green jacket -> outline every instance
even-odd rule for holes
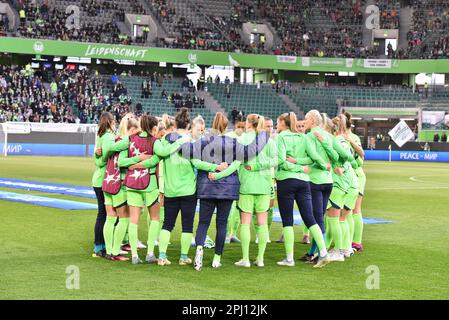
[[[307,135],[312,143],[313,143],[319,156],[327,163],[331,163],[332,162],[329,156],[329,154],[335,153],[332,146],[333,144],[333,136],[329,133],[319,127],[316,127],[311,129],[311,131]],[[310,173],[309,174],[311,182],[315,184],[326,184],[333,183],[332,172],[322,168],[318,165],[314,163],[311,167]],[[324,139],[321,143],[313,132],[318,132]]]
[[[194,169],[195,167],[200,170],[209,171],[215,171],[218,165],[209,163],[195,159],[190,160],[183,157],[176,150],[186,141],[183,137],[172,144],[168,140],[163,140],[155,146],[155,153],[159,156],[164,158],[163,174],[164,180],[164,193],[166,197],[177,197],[194,195],[196,192],[196,175]]]
[[[357,177],[365,177],[365,174],[362,167],[364,162],[364,160],[354,151],[354,157],[358,165],[358,168],[356,169],[355,170]],[[351,132],[350,134],[350,138],[360,147],[362,147],[361,141],[358,135],[355,134]]]
[[[335,136],[333,145],[334,149],[338,153],[339,157],[337,161],[333,162],[333,167],[343,167],[345,171],[342,175],[338,175],[333,170],[333,175],[334,187],[337,187],[346,192],[350,187],[358,188],[358,181],[353,167],[357,168],[357,164],[351,152],[351,147],[349,142],[345,140],[343,136]]]
[[[273,139],[269,139],[267,143],[257,156],[244,163],[241,163],[239,170],[240,194],[252,194],[261,195],[265,194],[268,195],[271,193],[272,181],[271,168],[277,166],[276,145]],[[241,139],[241,143],[248,146],[256,137],[256,132],[251,131],[244,134]],[[247,165],[251,166],[251,171],[244,168]]]
[[[310,181],[309,175],[303,172],[303,166],[313,164],[325,171],[327,167],[327,162],[317,153],[315,143],[306,134],[294,133],[289,130],[285,130],[277,135],[277,151],[278,167],[275,175],[276,180],[297,179],[305,181]],[[293,164],[285,160],[289,156],[296,159],[297,163]]]

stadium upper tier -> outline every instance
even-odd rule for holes
[[[364,58],[385,57],[385,55],[379,54],[369,45],[370,37],[365,33],[365,8],[369,3],[379,6],[380,28],[398,29],[401,36],[407,39],[399,39],[397,51],[389,50],[387,56],[395,58],[449,58],[449,38],[446,31],[449,26],[449,3],[445,0],[434,0],[430,1],[418,0],[410,1],[408,23],[401,24],[401,12],[406,7],[401,7],[399,0],[386,1],[344,0],[340,1],[326,0],[223,0],[218,2],[213,0],[131,0],[117,1],[95,0],[25,0],[21,1],[9,0],[21,21],[14,25],[13,19],[0,21],[0,33],[12,36],[120,44],[142,44],[160,47],[269,54],[303,56]],[[132,36],[130,28],[125,22],[125,13],[152,16],[163,32],[158,32],[158,37]],[[248,22],[265,24],[273,34],[273,42],[257,39],[251,43],[243,28],[243,24]],[[78,23],[73,5],[79,8],[79,27],[71,28],[66,26],[67,21],[71,26]]]

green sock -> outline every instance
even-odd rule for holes
[[[138,225],[130,222],[128,230],[129,236],[129,241],[131,248],[131,252],[133,256],[137,255],[138,237]]]
[[[129,238],[128,229],[127,229],[123,240],[122,243],[123,244],[128,244],[129,242]]]
[[[289,260],[293,260],[294,244],[294,231],[293,226],[283,227],[284,245],[287,257]]]
[[[170,237],[171,233],[168,230],[162,229],[159,236],[159,255],[161,258],[161,253],[164,258],[167,252],[168,244],[170,241]]]
[[[270,232],[273,221],[273,215],[274,217],[273,208],[269,208],[267,212],[267,218],[268,232]]]
[[[348,224],[349,228],[349,237],[352,247],[352,244],[354,236],[354,222],[352,210],[348,216],[347,216],[346,220]]]
[[[242,255],[243,260],[248,261],[249,261],[249,249],[251,237],[250,225],[248,224],[241,224],[240,229],[240,237],[242,249]]]
[[[213,261],[220,262],[221,260],[221,255],[219,255],[215,254],[213,260]]]
[[[188,254],[191,244],[193,236],[193,234],[191,233],[184,233],[184,231],[181,235],[181,254],[184,255],[188,255]]]
[[[159,231],[160,222],[156,220],[151,220],[148,232],[147,251],[149,254],[154,252],[155,241],[156,241]]]
[[[346,219],[345,224],[346,231],[345,242],[345,249],[349,249],[352,248],[352,239],[350,231],[350,227],[348,222]]]
[[[309,235],[309,230],[304,223],[303,228],[303,236],[307,235],[308,237]]]
[[[117,219],[117,217],[107,216],[106,219],[103,229],[103,234],[105,242],[106,252],[108,254],[112,254],[113,242],[114,235],[115,223]]]
[[[363,224],[363,219],[361,211],[360,213],[354,214],[356,213],[353,214],[354,226],[354,233],[353,242],[359,244],[363,243],[362,242],[363,229],[364,225]]]
[[[343,249],[342,236],[342,232],[339,221],[339,217],[329,217],[328,219],[331,236],[335,242],[335,248],[338,249]]]
[[[160,207],[159,216],[159,224],[158,239],[160,234],[160,233],[162,229],[165,217],[165,209],[164,207]]]
[[[259,225],[258,228],[259,233],[258,234],[258,251],[257,260],[259,261],[263,261],[264,259],[264,255],[268,239],[268,225],[264,224],[263,225]]]
[[[333,241],[332,233],[329,226],[326,228],[325,241],[326,248],[328,251]]]
[[[112,254],[115,255],[119,255],[122,242],[125,235],[127,231],[129,224],[129,218],[123,218],[121,217],[115,229],[113,243]]]
[[[342,231],[342,249],[347,249],[347,242],[349,238],[349,230],[347,227],[347,225],[346,220],[344,221],[340,221],[340,227]]]
[[[309,228],[310,233],[313,237],[316,243],[321,255],[324,255],[327,250],[326,249],[326,245],[324,240],[322,231],[318,224],[315,224]]]

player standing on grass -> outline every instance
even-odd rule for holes
[[[160,234],[159,249],[159,257],[158,264],[162,266],[172,264],[167,258],[167,249],[171,232],[174,228],[179,211],[181,211],[182,224],[180,265],[187,265],[193,262],[188,256],[189,250],[193,235],[193,224],[197,201],[196,194],[196,176],[194,171],[194,167],[206,171],[222,170],[226,168],[226,164],[217,165],[204,162],[196,159],[190,160],[184,158],[178,153],[172,153],[165,160],[164,165],[165,219],[163,227]],[[163,144],[170,145],[171,141],[177,141],[174,143],[182,143],[190,140],[189,129],[191,123],[189,114],[187,108],[181,108],[175,118],[176,131],[166,136]]]
[[[355,250],[359,251],[363,250],[362,240],[363,230],[362,203],[366,182],[366,176],[363,170],[364,151],[361,144],[361,141],[358,135],[354,134],[352,131],[353,124],[352,123],[352,115],[348,112],[344,113],[347,118],[347,134],[345,137],[355,152],[354,157],[359,167],[355,170],[358,180],[358,195],[355,206],[352,212],[353,229],[351,233],[352,235],[352,246]]]
[[[237,237],[238,229],[240,225],[240,213],[238,207],[237,209],[236,201],[234,201],[229,215],[227,229],[227,233],[225,243],[240,243],[240,239]],[[226,136],[237,139],[238,142],[241,142],[242,137],[245,132],[246,122],[246,117],[240,112],[236,117],[234,123],[234,131],[231,131],[227,133],[226,132]]]
[[[326,170],[322,168],[317,164],[313,164],[310,168],[309,175],[312,201],[313,213],[315,219],[323,232],[324,237],[325,231],[324,216],[332,189],[333,182],[332,178],[332,174],[330,170]],[[338,156],[332,148],[333,140],[333,136],[321,128],[323,120],[320,113],[316,110],[310,110],[305,117],[305,125],[308,131],[307,136],[312,144],[313,144],[318,154],[326,163],[331,163],[331,158],[327,155],[330,153],[334,153],[334,158]],[[300,259],[304,261],[310,261],[314,255],[317,248],[316,241],[312,240],[312,245],[308,253]]]
[[[334,168],[333,175],[333,188],[329,200],[327,213],[328,217],[328,230],[326,233],[326,245],[329,249],[332,239],[335,243],[335,247],[330,256],[331,261],[344,261],[344,257],[349,255],[347,244],[347,240],[349,236],[349,229],[346,220],[346,216],[341,214],[345,204],[351,196],[348,192],[352,185],[355,174],[352,167],[358,167],[350,151],[350,146],[343,136],[346,130],[346,116],[340,115],[332,120],[332,125],[327,124],[327,128],[333,126],[334,130],[334,136],[333,147],[338,155],[338,159],[332,159]]]
[[[96,168],[92,178],[92,185],[96,196],[98,207],[98,211],[94,231],[94,235],[95,239],[94,244],[94,252],[93,256],[98,257],[106,257],[106,247],[103,232],[107,214],[106,212],[104,195],[102,189],[103,180],[106,169],[106,159],[99,155],[95,151],[94,155]],[[96,150],[101,149],[107,140],[112,140],[114,142],[115,120],[112,114],[108,112],[103,112],[100,117],[99,121],[96,145]]]
[[[165,217],[164,196],[164,181],[163,176],[164,168],[163,170],[164,164],[164,158],[161,158],[159,164],[159,193],[160,191],[159,197],[160,209],[159,213],[160,219],[160,226],[157,239],[157,244],[158,244],[160,232],[162,229]],[[163,140],[167,134],[169,134],[175,130],[175,118],[167,114],[163,114],[161,120],[158,125],[158,139]],[[149,226],[151,220],[147,221]]]
[[[139,123],[132,114],[127,114],[122,119],[119,128],[119,135],[115,140],[116,142],[109,140],[104,140],[102,148],[102,156],[108,159],[105,175],[102,188],[104,193],[107,216],[103,231],[106,247],[107,258],[111,260],[130,260],[120,254],[120,248],[128,228],[129,224],[129,211],[127,203],[127,194],[126,189],[123,183],[126,174],[126,170],[118,166],[119,148],[123,150],[127,149],[129,144],[128,137],[134,135],[140,130]],[[145,155],[142,154],[141,160],[145,159]],[[112,155],[110,150],[115,150]],[[117,221],[117,216],[119,219],[118,224]]]
[[[200,200],[200,217],[195,240],[197,248],[194,263],[195,270],[201,271],[203,263],[203,248],[214,210],[216,210],[216,228],[215,253],[212,264],[213,268],[221,267],[221,258],[224,248],[228,218],[233,202],[238,199],[240,185],[237,171],[241,161],[230,159],[231,165],[226,169],[219,173],[209,172],[198,170],[197,183],[197,196]],[[212,127],[211,136],[202,138],[202,152],[208,145],[210,141],[217,140],[221,140],[221,150],[213,150],[214,153],[221,155],[221,159],[216,158],[216,163],[220,163],[227,162],[226,158],[233,155],[225,153],[227,149],[233,150],[233,143],[237,140],[226,139],[225,134],[227,129],[228,119],[219,111],[215,116]]]
[[[270,205],[267,213],[267,217],[268,235],[267,243],[271,243],[270,232],[273,220],[273,211],[275,198],[276,188],[275,174],[276,168],[272,166],[271,170],[272,184],[270,196]],[[269,137],[275,141],[275,136],[273,135],[274,127],[273,120],[269,118],[265,118],[265,131],[267,132]],[[257,215],[254,213],[252,221],[255,228],[256,234],[256,243],[258,243],[258,238],[257,233],[258,235]]]
[[[291,112],[282,114],[277,121],[277,129],[279,133],[277,137],[277,148],[278,146],[277,162],[278,166],[276,174],[278,203],[283,225],[284,244],[286,253],[286,258],[278,262],[278,265],[285,266],[294,266],[294,248],[293,211],[295,200],[298,206],[302,219],[317,243],[319,251],[319,258],[317,263],[314,267],[320,268],[329,263],[329,259],[322,232],[313,215],[312,202],[308,172],[309,172],[309,159],[312,159],[315,165],[323,170],[330,170],[330,164],[325,161],[317,154],[315,146],[306,135],[297,132],[297,119],[295,113]]]
[[[268,238],[267,213],[270,205],[270,194],[272,185],[271,168],[277,165],[276,150],[276,146],[273,140],[269,139],[268,142],[257,156],[241,164],[239,169],[240,191],[238,206],[241,212],[240,236],[243,258],[234,265],[241,267],[250,267],[249,254],[249,247],[251,239],[251,235],[250,226],[253,213],[257,214],[258,234],[258,254],[254,264],[259,267],[263,267],[264,263],[263,259]],[[242,143],[247,145],[256,140],[256,135],[260,132],[265,131],[264,117],[256,114],[251,114],[247,116],[246,125],[246,132],[242,138]]]

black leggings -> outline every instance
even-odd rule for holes
[[[172,197],[165,196],[164,201],[165,212],[165,216],[163,225],[162,229],[166,230],[171,232],[174,228],[179,211],[181,211],[182,227],[182,233],[193,233],[193,227],[194,217],[196,209],[197,199],[195,194],[190,196]]]
[[[98,211],[95,225],[94,232],[95,242],[94,240],[95,245],[104,245],[105,243],[103,235],[103,229],[106,218],[106,209],[104,203],[105,201],[103,192],[101,187],[93,187],[96,196],[98,207]]]
[[[317,223],[314,217],[312,207],[312,199],[310,187],[310,182],[296,179],[277,180],[277,195],[279,211],[282,219],[283,227],[288,227],[293,226],[294,220],[293,214],[294,202],[296,201],[303,221],[307,228],[309,228]]]
[[[232,206],[233,200],[204,199],[200,199],[200,214],[198,228],[197,227],[195,242],[197,246],[199,245],[203,246],[205,241],[212,217],[215,208],[217,208],[216,221],[216,227],[215,254],[222,255],[226,236],[227,228],[228,217]]]
[[[329,198],[332,191],[332,187],[333,187],[332,183],[326,184],[318,184],[310,183],[312,199],[313,213],[315,219],[317,223],[320,227],[323,233],[325,232],[324,215],[326,211]]]

